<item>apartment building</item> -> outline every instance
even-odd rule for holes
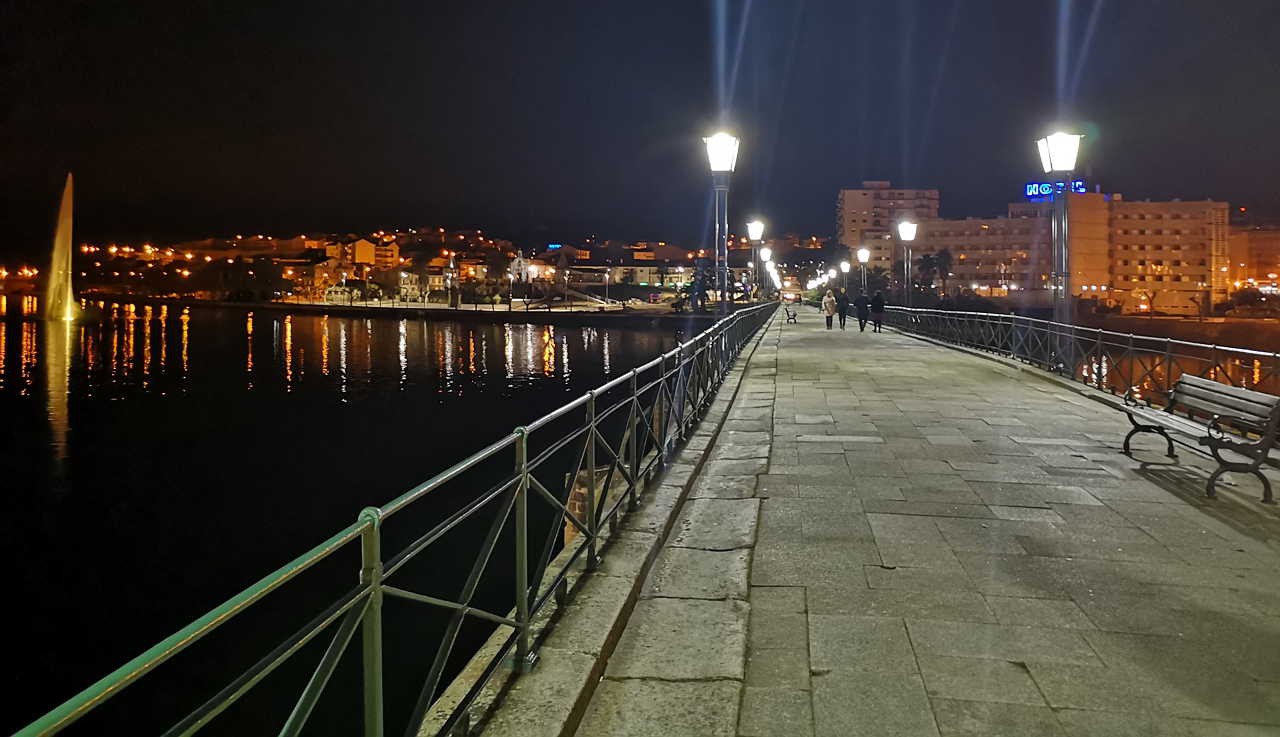
[[[863,181],[861,189],[846,189],[838,191],[836,211],[836,236],[839,243],[852,251],[865,247],[872,251],[869,266],[890,269],[893,263],[896,239],[895,224],[904,219],[920,220],[939,218],[939,193],[937,189],[916,189],[896,188],[888,181]]]
[[[1234,287],[1231,275],[1227,228],[1228,203],[1209,201],[1182,202],[1125,201],[1119,194],[1076,192],[1069,195],[1068,247],[1072,290],[1080,298],[1119,306],[1126,312],[1156,311],[1193,315],[1206,313],[1214,303],[1225,301]],[[1009,204],[1008,217],[922,220],[913,249],[915,257],[947,249],[952,259],[947,281],[948,290],[968,289],[985,296],[1013,296],[1019,292],[1023,303],[1047,305],[1052,247],[1050,220],[1052,202],[1031,201]]]

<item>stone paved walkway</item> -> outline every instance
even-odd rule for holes
[[[1245,476],[1213,502],[1202,497],[1204,465],[1183,452],[1181,465],[1146,466],[1116,452],[1127,423],[1122,414],[1052,383],[964,353],[892,333],[826,332],[817,313],[806,311],[796,326],[775,325],[749,365],[740,395],[640,599],[579,728],[578,735],[734,736],[787,735],[1008,735],[1137,736],[1280,735],[1280,516],[1257,502],[1260,485]],[[1164,461],[1159,444],[1147,443],[1137,460]]]

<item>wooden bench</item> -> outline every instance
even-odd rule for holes
[[[1167,406],[1161,410],[1142,403],[1132,388],[1124,397],[1127,413],[1133,428],[1124,439],[1124,453],[1130,454],[1130,440],[1136,434],[1146,432],[1158,434],[1166,440],[1168,457],[1176,457],[1170,431],[1196,439],[1220,465],[1211,475],[1206,490],[1207,497],[1215,497],[1215,483],[1224,472],[1235,471],[1252,473],[1261,480],[1264,489],[1263,502],[1274,503],[1270,482],[1260,469],[1276,441],[1280,420],[1280,397],[1228,385],[1209,379],[1183,374],[1169,393]],[[1245,462],[1223,458],[1222,451],[1230,451],[1245,458]]]
[[[793,307],[784,305],[784,310],[786,317],[785,323],[797,324],[797,311]]]

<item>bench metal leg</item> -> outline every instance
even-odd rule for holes
[[[1161,428],[1157,426],[1141,425],[1134,423],[1134,428],[1125,436],[1123,444],[1123,452],[1127,455],[1131,455],[1131,449],[1130,442],[1132,437],[1140,433],[1148,432],[1160,435],[1166,440],[1167,446],[1167,451],[1166,455],[1171,458],[1177,458],[1174,448],[1174,444],[1170,436]]]
[[[1243,473],[1250,473],[1258,477],[1263,487],[1263,493],[1262,502],[1268,504],[1276,504],[1270,481],[1260,469],[1249,467],[1221,467],[1213,472],[1209,478],[1206,489],[1206,496],[1210,498],[1217,498],[1215,486],[1220,477],[1227,472],[1232,471]]]

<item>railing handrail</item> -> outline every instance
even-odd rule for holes
[[[502,451],[518,445],[522,448],[528,433],[592,402],[594,398],[629,381],[634,382],[637,374],[665,364],[673,356],[692,363],[698,354],[689,350],[718,335],[747,316],[776,307],[776,303],[764,303],[736,311],[718,320],[702,332],[656,358],[623,374],[519,428],[403,493],[381,507],[367,507],[355,522],[259,580],[89,686],[18,731],[14,737],[32,737],[55,734],[96,708],[154,669],[211,633],[255,603],[346,545],[377,531],[383,520]],[[380,596],[382,570],[379,561],[374,583],[363,596]]]
[[[925,313],[949,316],[961,315],[1024,321],[1030,323],[1084,331],[1096,334],[1102,334],[1116,337],[1158,341],[1190,347],[1213,349],[1238,353],[1261,357],[1272,357],[1276,353],[1266,351],[1190,341],[1169,337],[1112,331],[1104,328],[1065,323],[1019,315],[1012,313],[1001,313],[955,310],[946,310],[934,308],[916,308],[900,306],[886,306],[886,311],[894,311],[914,313]]]

